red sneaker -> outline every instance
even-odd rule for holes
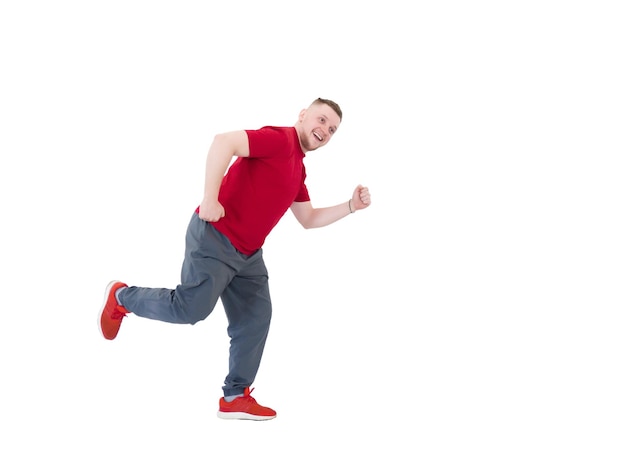
[[[272,419],[276,417],[276,412],[270,408],[259,405],[254,398],[249,395],[255,389],[251,389],[247,386],[242,397],[235,398],[232,402],[228,402],[223,398],[220,399],[219,405],[218,417],[224,419],[268,420]]]
[[[99,324],[100,330],[105,339],[112,340],[116,337],[120,328],[122,320],[129,312],[121,305],[116,301],[115,292],[122,287],[127,287],[127,285],[118,281],[113,281],[108,284],[105,292],[105,296],[103,306],[100,313]]]

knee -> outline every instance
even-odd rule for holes
[[[178,323],[183,324],[188,324],[193,325],[206,319],[213,309],[205,306],[179,302],[176,304],[175,315]]]

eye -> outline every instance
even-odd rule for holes
[[[334,134],[336,130],[334,127],[330,127],[332,128],[329,128],[329,132],[330,134]]]

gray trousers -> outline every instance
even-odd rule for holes
[[[137,316],[171,323],[190,324],[206,319],[220,298],[228,319],[227,332],[230,338],[229,373],[226,378],[223,389],[225,396],[243,393],[244,388],[252,384],[257,374],[269,329],[272,312],[267,270],[260,249],[251,256],[245,255],[235,249],[228,239],[210,224],[204,221],[194,212],[187,229],[185,255],[181,272],[181,283],[175,289],[138,287],[132,286],[122,290],[118,298],[122,305]]]

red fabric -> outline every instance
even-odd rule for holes
[[[295,127],[266,127],[256,130],[247,130],[250,153],[249,157],[238,157],[229,169],[222,182],[218,199],[225,209],[225,217],[213,223],[216,229],[225,235],[240,252],[250,255],[262,247],[268,235],[294,201],[299,202],[311,200],[305,183],[306,175],[303,159],[305,155],[301,148]]]

